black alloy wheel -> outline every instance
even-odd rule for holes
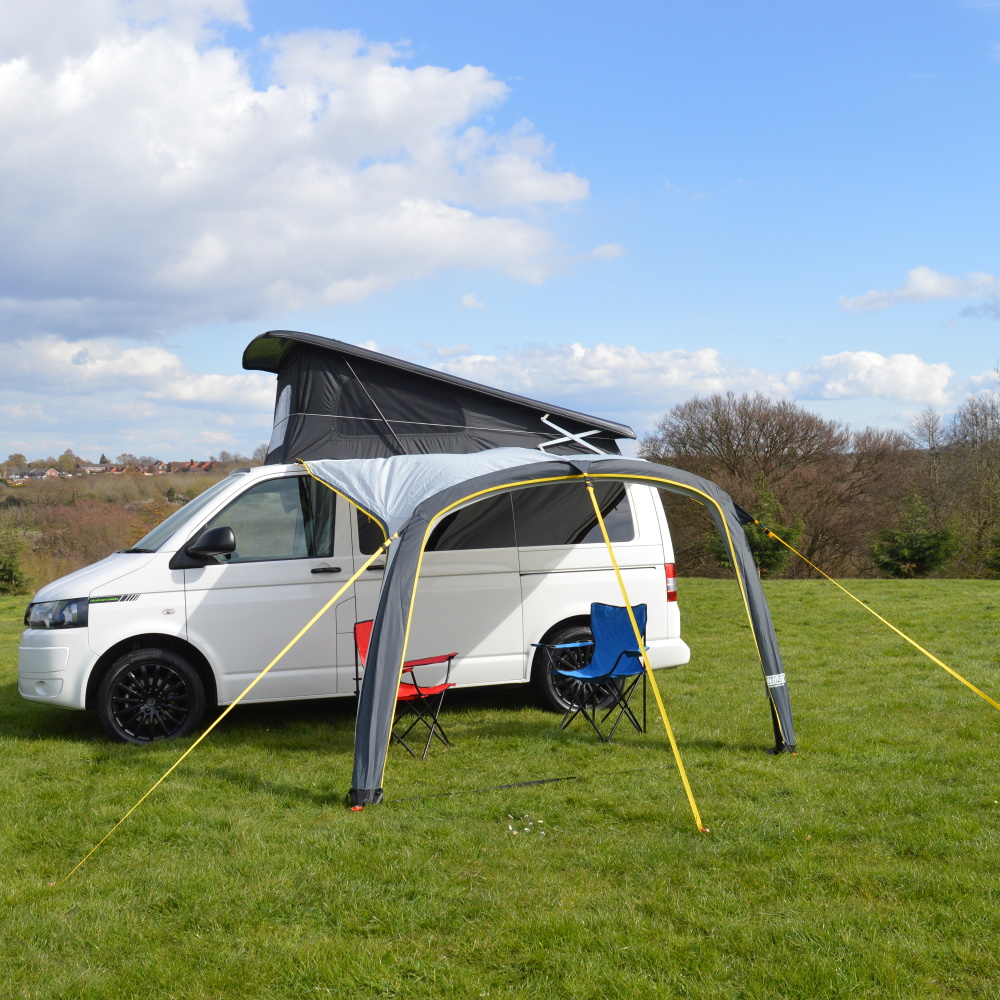
[[[591,704],[593,700],[593,685],[560,674],[556,670],[574,670],[582,668],[590,662],[593,650],[593,646],[582,646],[559,650],[536,649],[532,669],[532,684],[540,704],[550,710],[565,713],[571,705]],[[547,645],[580,642],[592,642],[593,636],[589,626],[577,624],[558,628],[544,639]],[[597,701],[597,708],[609,707],[615,700],[605,692]]]
[[[107,734],[116,741],[139,744],[189,735],[199,724],[205,711],[205,691],[201,678],[187,660],[172,651],[160,649],[141,649],[127,653],[114,663],[101,682],[98,693],[98,709],[100,720]]]

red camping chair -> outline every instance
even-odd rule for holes
[[[406,743],[406,737],[421,723],[429,730],[421,759],[425,759],[432,740],[435,736],[445,745],[452,745],[439,721],[439,715],[446,690],[457,685],[449,681],[452,661],[457,652],[414,660],[404,663],[402,671],[403,677],[398,689],[397,702],[402,704],[402,711],[397,714],[391,738],[400,744],[416,759],[415,751]],[[357,652],[362,668],[366,662],[369,649],[373,620],[355,623],[354,635]],[[413,668],[433,665],[446,663],[445,682],[429,686],[419,684]]]

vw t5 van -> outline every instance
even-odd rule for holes
[[[297,465],[273,465],[235,472],[174,512],[135,546],[44,586],[28,606],[19,651],[18,686],[23,698],[68,709],[95,710],[111,739],[136,743],[187,735],[197,728],[209,706],[230,704],[378,546],[382,536],[375,523]],[[588,639],[590,603],[621,604],[620,592],[586,492],[576,483],[526,489],[473,503],[441,519],[429,541],[418,584],[408,659],[458,650],[450,678],[462,687],[531,682],[544,705],[564,709],[567,693],[532,643]],[[689,649],[681,639],[672,550],[666,519],[654,488],[604,482],[597,491],[630,597],[648,607],[647,642],[653,668],[688,663]],[[384,563],[377,561],[251,691],[247,703],[354,696],[360,680],[353,636],[354,623],[375,617]],[[208,531],[231,528],[236,549],[221,553],[202,543]]]

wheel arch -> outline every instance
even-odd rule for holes
[[[179,637],[158,633],[144,633],[123,640],[110,647],[97,660],[88,678],[85,699],[85,708],[92,710],[97,708],[97,692],[103,677],[109,668],[123,655],[134,650],[150,648],[158,648],[171,651],[187,659],[198,674],[205,688],[206,707],[217,704],[217,685],[214,673],[208,660],[197,647]]]

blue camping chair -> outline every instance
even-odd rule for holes
[[[559,728],[564,730],[579,714],[588,720],[602,741],[609,743],[622,719],[627,717],[638,733],[646,732],[646,678],[641,652],[636,646],[635,636],[626,607],[594,603],[591,607],[591,628],[594,641],[556,644],[533,644],[547,652],[551,669],[556,673],[578,683],[567,686],[568,707]],[[645,640],[647,605],[642,604],[631,607],[644,642]],[[642,683],[642,724],[631,709],[631,700],[641,679]],[[590,662],[580,667],[569,668],[564,659],[578,658],[587,646],[592,648]],[[607,735],[601,729],[613,713],[615,717]]]

